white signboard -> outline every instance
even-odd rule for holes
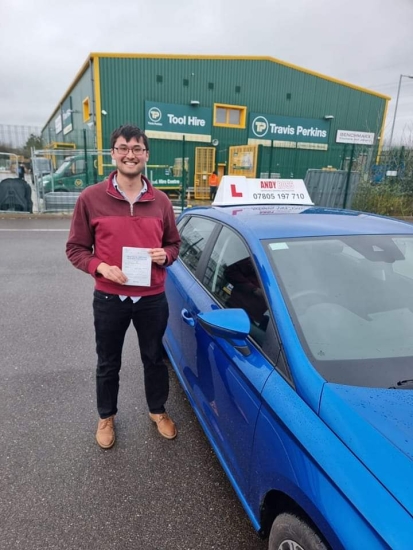
[[[364,145],[373,145],[374,139],[375,134],[373,133],[354,131],[346,130],[337,130],[336,143],[344,143]]]
[[[55,122],[55,133],[56,135],[60,133],[62,130],[62,118],[60,114],[55,118],[54,124]]]
[[[262,178],[258,179],[248,178],[244,176],[223,176],[219,185],[213,205],[218,206],[239,205],[270,204],[313,205],[303,180],[295,179],[268,179]]]

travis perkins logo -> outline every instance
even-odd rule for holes
[[[155,125],[161,125],[160,120],[161,122],[162,117],[162,113],[159,108],[155,107],[153,107],[149,110],[148,114],[150,122],[151,123]]]
[[[266,180],[262,180],[261,179],[260,184],[261,189],[265,189],[288,190],[294,190],[294,183],[292,182],[286,181]]]
[[[269,124],[267,119],[266,118],[262,116],[257,116],[253,121],[252,126],[252,130],[255,135],[259,138],[260,138],[264,137],[267,133],[269,128]]]

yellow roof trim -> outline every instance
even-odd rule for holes
[[[89,67],[90,62],[93,58],[93,54],[90,54],[76,75],[74,79],[61,98],[52,114],[49,118],[46,123],[42,129],[42,133],[47,126],[56,115],[58,110],[65,100],[70,93],[79,81]]]
[[[281,65],[335,83],[385,99],[390,101],[391,97],[347,82],[342,80],[327,76],[323,74],[269,56],[240,56],[218,55],[196,55],[184,54],[180,55],[176,54],[155,54],[111,53],[96,53],[90,55],[105,58],[148,58],[161,59],[159,58],[171,59],[218,60],[226,60],[267,61]]]

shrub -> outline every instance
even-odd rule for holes
[[[365,183],[360,184],[351,204],[353,209],[383,215],[398,217],[408,217],[413,216],[413,193],[410,185],[406,185],[406,181],[402,185],[397,182],[388,182],[376,185]]]

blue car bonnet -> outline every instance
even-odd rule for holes
[[[413,391],[355,387],[342,385],[326,384],[322,396],[320,411],[320,416],[344,443],[397,500],[413,515],[413,493],[411,489],[411,479],[413,479]]]

